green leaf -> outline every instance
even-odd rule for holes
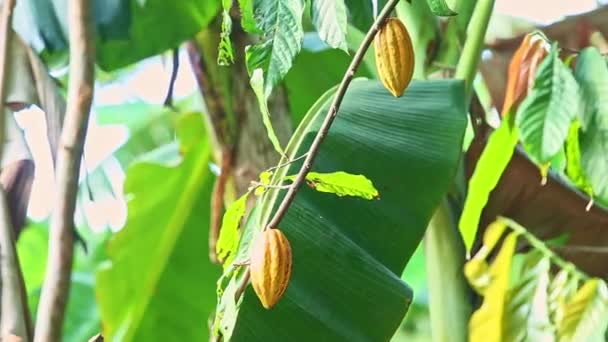
[[[311,10],[312,12],[312,21],[319,34],[320,38],[330,46],[336,48],[346,51],[348,51],[346,38],[347,28],[347,9],[344,0],[312,0]]]
[[[98,272],[96,278],[96,294],[103,323],[103,334],[106,339],[114,341],[163,341],[174,340],[176,336],[186,341],[209,341],[207,324],[202,323],[215,308],[215,283],[209,279],[217,279],[220,269],[209,261],[208,240],[209,205],[214,179],[209,169],[211,150],[205,138],[205,129],[200,115],[191,114],[181,117],[189,124],[181,124],[177,127],[198,127],[199,142],[188,151],[179,165],[171,167],[148,163],[136,163],[128,169],[124,190],[128,197],[128,216],[126,226],[110,239],[107,249],[109,260]]]
[[[533,88],[518,109],[516,120],[524,147],[531,157],[541,164],[546,164],[560,151],[566,139],[570,124],[579,111],[579,91],[577,83],[570,71],[559,58],[558,47],[554,45],[550,53],[541,63],[537,72]]]
[[[241,13],[241,24],[246,32],[251,33],[263,33],[257,26],[253,8],[253,0],[238,0]]]
[[[506,311],[509,298],[509,293],[508,293],[513,256],[517,239],[516,233],[510,233],[505,239],[496,257],[492,263],[487,269],[487,276],[482,273],[488,279],[488,285],[484,287],[480,294],[484,299],[480,308],[472,314],[469,324],[469,338],[471,342],[494,340],[499,340],[505,331],[504,319],[507,315]],[[470,283],[479,283],[479,279],[472,279],[469,273],[465,273]],[[474,258],[478,262],[483,262],[484,255],[482,259]]]
[[[267,135],[276,151],[281,155],[285,155],[283,149],[273,128],[267,103],[267,97],[264,92],[264,77],[262,69],[254,69],[250,82],[252,88],[257,98],[264,125],[266,129]]]
[[[74,260],[70,283],[70,289],[64,323],[62,331],[62,337],[64,341],[85,341],[100,331],[101,323],[95,298],[95,270],[104,259],[105,241],[110,237],[110,232],[93,233],[85,226],[78,229],[86,241],[88,248],[87,254],[82,248],[76,247],[74,253]],[[17,251],[26,287],[27,298],[30,311],[35,318],[47,262],[49,231],[47,221],[28,225],[21,233],[17,243]]]
[[[549,291],[549,298],[548,298],[551,320],[556,327],[562,326],[562,322],[567,308],[567,303],[577,290],[578,286],[578,279],[570,275],[569,271],[562,268],[551,281]]]
[[[578,120],[574,120],[569,129],[566,141],[566,174],[576,187],[587,193],[591,197],[593,197],[593,190],[583,168],[582,170],[580,144],[579,139],[580,123]]]
[[[448,5],[446,0],[427,0],[427,3],[429,7],[434,14],[438,16],[454,16],[459,14],[451,9],[450,9],[449,5]]]
[[[303,36],[302,17],[304,6],[304,0],[258,0],[253,3],[254,13],[260,13],[256,17],[256,26],[262,30],[264,39],[261,43],[248,47],[246,53],[246,61],[249,72],[253,73],[256,69],[261,68],[265,77],[264,84],[264,91],[265,97],[269,96],[272,90],[283,78],[288,72],[301,48]]]
[[[506,341],[553,341],[553,333],[549,315],[548,295],[550,275],[550,260],[536,251],[514,257],[514,265],[516,265],[515,259],[519,259],[520,267],[514,267],[511,271],[511,286],[507,295],[506,314],[503,319],[504,324],[502,331],[495,333],[495,338],[488,337],[491,341],[502,337]]]
[[[563,321],[558,330],[559,341],[604,341],[604,335],[608,326],[608,289],[605,282],[600,279],[594,278],[585,282],[568,303],[565,310]]]
[[[183,0],[177,1],[155,0],[137,1],[115,0],[95,0],[93,4],[94,20],[96,24],[97,62],[102,69],[109,71],[124,67],[147,57],[155,55],[176,47],[182,42],[192,37],[208,25],[216,16],[221,6],[220,0]],[[38,0],[17,1],[14,20],[16,30],[24,40],[38,52],[50,57],[53,61],[67,63],[68,36],[67,1],[63,0],[42,1]]]
[[[217,63],[222,66],[226,66],[230,65],[234,63],[234,49],[231,40],[230,35],[232,31],[232,20],[229,13],[230,8],[232,4],[232,1],[224,1],[224,10],[222,14],[222,21],[220,37],[220,41],[218,49],[218,58]],[[226,3],[230,3],[230,7],[226,9]]]
[[[305,187],[301,188],[279,227],[291,243],[293,255],[293,271],[287,292],[272,310],[264,310],[250,286],[245,292],[231,340],[235,342],[264,340],[285,341],[296,339],[307,341],[388,341],[399,326],[411,300],[411,291],[400,278],[405,265],[418,246],[433,212],[450,186],[460,157],[461,143],[466,123],[463,82],[456,80],[413,82],[401,98],[393,98],[378,81],[355,80],[347,92],[335,122],[328,134],[314,165],[317,172],[330,172],[337,169],[348,170],[354,174],[363,174],[372,180],[383,196],[377,201],[363,201],[357,198],[328,196]],[[307,151],[323,120],[332,99],[331,91],[303,119],[286,150],[290,159]],[[263,198],[261,220],[255,227],[258,231],[265,225],[283,193],[272,188]],[[277,185],[288,174],[295,174],[303,162],[299,161],[276,171],[272,184]],[[234,300],[223,295],[222,300]]]
[[[488,200],[490,193],[497,185],[513,154],[519,138],[517,128],[512,126],[512,115],[508,114],[503,120],[500,126],[491,134],[485,147],[475,167],[475,169],[469,181],[468,192],[467,196],[459,223],[459,228],[468,254],[471,250],[478,228],[482,211]]]
[[[608,115],[608,80],[608,68],[601,53],[594,47],[589,47],[582,50],[578,56],[574,75],[581,89],[582,101],[584,105],[580,114],[583,130],[586,131],[592,123],[596,116],[603,117]]]
[[[373,5],[372,1],[350,0],[344,0],[346,4],[349,11],[349,21],[358,29],[366,33],[370,28],[374,21]],[[378,10],[381,10],[384,6],[388,0],[378,0],[377,2]]]
[[[363,175],[354,175],[339,170],[338,172],[328,173],[309,172],[306,177],[307,184],[316,191],[336,194],[338,196],[351,196],[358,197],[370,200],[373,199],[377,199],[379,195],[378,191],[370,180]],[[289,176],[285,178],[289,180],[294,180],[296,176]]]
[[[608,204],[608,183],[605,176],[608,172],[608,129],[608,67],[597,50],[592,48],[582,50],[577,61],[576,76],[582,90],[585,105],[582,120],[583,131],[580,138],[581,160],[582,169],[587,177],[592,188],[594,194],[601,203]]]
[[[220,232],[216,247],[218,258],[226,266],[230,265],[236,254],[239,243],[240,236],[239,235],[239,227],[246,209],[247,200],[250,193],[249,191],[229,206],[224,215]]]

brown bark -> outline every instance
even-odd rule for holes
[[[73,255],[74,217],[81,161],[94,89],[94,64],[95,52],[90,3],[88,0],[73,0],[68,3],[70,53],[69,78],[66,113],[57,154],[56,182],[57,188],[50,224],[48,263],[42,289],[36,322],[34,341],[52,342],[61,340],[61,334],[69,290]]]
[[[226,193],[244,194],[252,181],[257,179],[259,173],[277,163],[279,156],[268,139],[257,100],[249,84],[249,76],[245,63],[245,47],[252,43],[252,39],[238,26],[238,20],[234,21],[232,38],[235,51],[235,64],[226,68],[217,64],[217,49],[219,41],[221,23],[219,19],[206,30],[200,33],[195,40],[187,45],[192,66],[207,107],[205,117],[211,139],[215,143],[214,154],[216,163],[228,172],[217,178],[213,196],[211,228],[209,246],[214,248],[219,232],[223,210],[221,203],[233,200],[225,197]],[[271,119],[276,133],[282,145],[286,144],[292,132],[291,122],[285,90],[280,85],[274,91],[269,100],[269,106],[272,115]],[[211,260],[215,259],[214,250],[210,250]],[[233,191],[227,190],[230,186],[234,187]]]

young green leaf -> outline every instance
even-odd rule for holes
[[[459,13],[457,13],[451,9],[445,0],[427,0],[428,5],[431,10],[435,15],[440,16],[454,16],[458,14]]]
[[[302,17],[304,9],[304,0],[259,0],[253,2],[253,13],[256,13],[256,25],[263,33],[264,40],[260,43],[246,48],[246,59],[247,67],[250,73],[259,68],[263,69],[264,81],[264,93],[267,98],[274,87],[278,84],[288,72],[301,48],[303,39]]]
[[[565,312],[567,308],[567,303],[576,291],[578,287],[578,278],[571,275],[569,271],[565,269],[561,269],[553,279],[550,284],[548,301],[549,303],[550,316],[551,320],[555,326],[561,326]]]
[[[578,120],[574,120],[569,129],[566,141],[566,174],[575,185],[590,196],[593,197],[593,190],[587,177],[586,176],[581,164],[581,155],[579,139],[580,123]]]
[[[604,204],[608,203],[608,183],[605,178],[608,171],[608,155],[605,150],[608,145],[608,108],[608,68],[599,52],[593,48],[587,48],[582,51],[578,58],[575,75],[581,87],[585,106],[582,118],[583,130],[580,139],[581,161],[582,169],[588,178],[594,194]]]
[[[320,38],[330,46],[336,48],[346,51],[348,51],[346,36],[347,28],[347,9],[344,0],[312,0],[311,9],[313,23],[319,34]]]
[[[600,279],[595,278],[589,280],[581,287],[567,304],[562,323],[558,329],[558,333],[559,341],[604,341],[604,335],[608,326],[608,289],[605,282]]]
[[[541,164],[548,164],[562,147],[567,135],[570,124],[579,111],[580,98],[578,85],[571,72],[560,59],[557,45],[554,45],[550,53],[539,66],[533,88],[519,108],[517,113],[516,120],[524,147],[533,159]]]
[[[336,194],[338,196],[348,196],[359,197],[370,200],[375,199],[379,197],[379,193],[370,180],[362,175],[356,175],[347,173],[339,170],[338,172],[328,173],[309,172],[306,177],[307,184],[316,191]],[[291,180],[295,179],[295,176],[287,176],[286,179]]]
[[[249,191],[230,205],[224,214],[221,228],[216,248],[218,259],[222,261],[225,267],[230,265],[236,254],[237,249],[239,245],[239,241],[240,237],[239,232],[239,226],[246,209],[247,199],[250,193]]]
[[[232,1],[228,1],[224,0],[224,10],[222,16],[222,21],[220,37],[220,41],[218,49],[218,58],[217,63],[222,66],[226,66],[230,65],[234,63],[234,51],[230,37],[232,30],[232,20],[229,13],[230,8],[225,8],[228,2],[231,6]]]
[[[238,0],[241,14],[241,24],[244,30],[249,33],[262,33],[262,31],[257,27],[253,8],[253,0]]]
[[[270,114],[267,103],[267,97],[264,92],[264,78],[262,69],[254,69],[250,82],[252,89],[253,89],[258,101],[261,114],[262,114],[262,119],[267,131],[267,135],[276,151],[280,154],[284,156],[284,152],[277,137],[271,122],[270,118]]]
[[[512,120],[512,115],[509,113],[503,120],[501,124],[490,136],[485,148],[480,157],[469,183],[468,192],[459,224],[459,228],[466,247],[467,253],[469,253],[473,244],[478,229],[481,213],[487,202],[491,192],[497,185],[513,154],[518,141],[518,133],[516,127],[513,127]]]

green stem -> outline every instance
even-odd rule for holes
[[[482,49],[484,45],[484,40],[494,5],[495,0],[478,0],[474,10],[469,24],[467,30],[467,38],[464,45],[461,57],[458,63],[455,74],[455,78],[464,80],[466,89],[467,98],[470,98],[472,91],[472,84],[477,71],[478,64],[480,59]]]
[[[467,285],[462,271],[464,266],[464,247],[459,237],[455,222],[451,217],[447,200],[444,200],[435,213],[429,225],[424,240],[426,265],[428,276],[429,298],[432,338],[433,342],[463,342],[467,340],[468,322],[471,311],[471,304],[468,299]]]
[[[539,251],[545,256],[549,258],[552,262],[560,268],[565,270],[579,278],[585,280],[589,279],[589,276],[578,270],[574,264],[563,259],[545,245],[546,244],[534,236],[524,227],[515,221],[505,217],[499,217],[497,221],[504,223],[508,227],[525,238],[532,247]]]

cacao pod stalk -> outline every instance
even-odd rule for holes
[[[265,309],[269,309],[273,307],[282,296],[287,288],[291,274],[292,262],[292,255],[290,243],[282,232],[277,229],[267,229],[258,236],[254,244],[250,261],[250,268],[251,282],[255,292],[260,300]]]
[[[396,97],[400,97],[409,84],[413,75],[415,60],[414,52],[410,36],[404,24],[398,18],[388,18],[381,26],[375,38],[374,43],[377,69],[379,77],[386,88]]]

